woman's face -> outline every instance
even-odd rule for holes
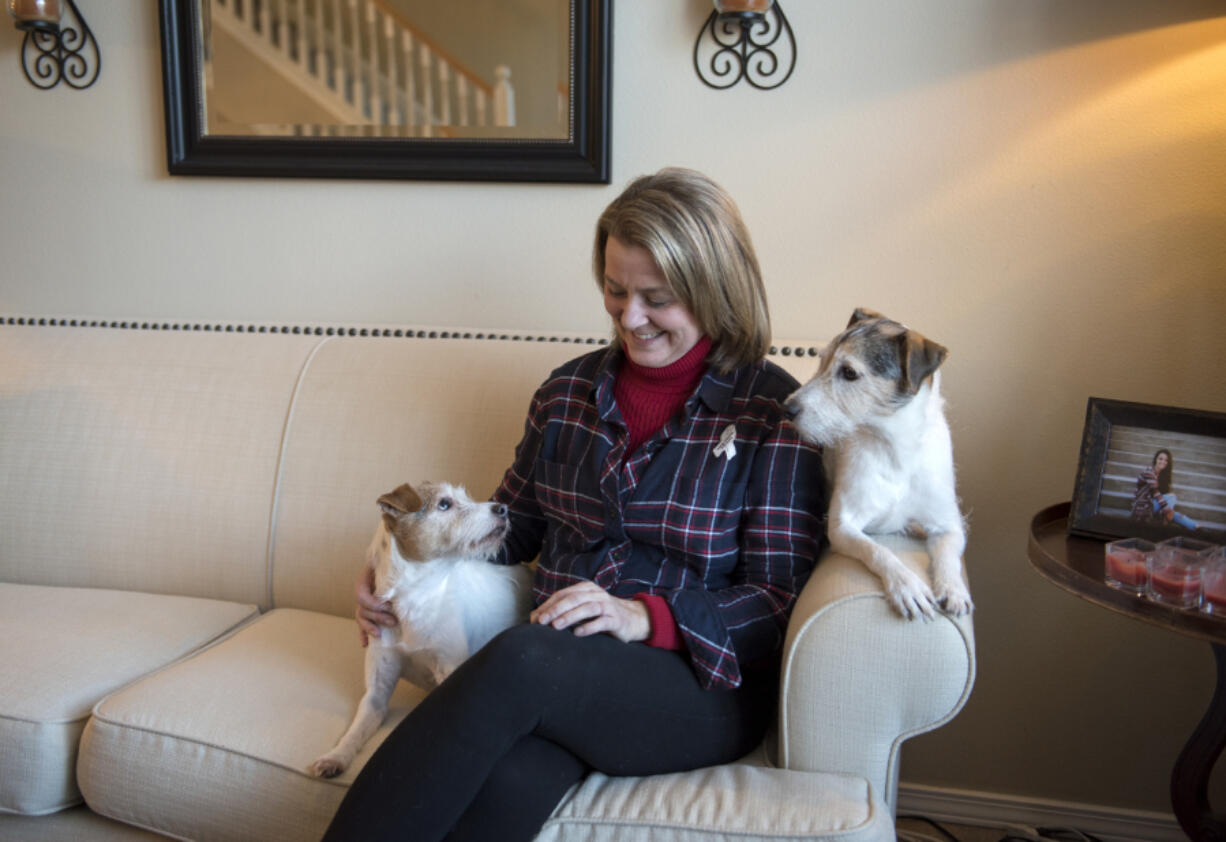
[[[606,310],[612,318],[615,330],[629,358],[637,364],[647,367],[663,367],[677,361],[693,348],[702,337],[702,332],[692,314],[672,293],[664,277],[645,248],[627,245],[610,236],[605,249],[604,305]]]
[[[1154,470],[1159,473],[1160,473],[1166,468],[1169,463],[1168,455],[1164,452],[1160,452],[1155,456],[1154,465]]]

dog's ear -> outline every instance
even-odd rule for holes
[[[915,394],[925,380],[941,365],[948,355],[947,348],[911,330],[906,330],[898,336],[900,361],[902,368],[902,381],[899,385],[904,387],[909,394]]]
[[[422,506],[422,501],[419,494],[406,482],[390,493],[382,495],[378,500],[378,505],[384,513],[395,517],[420,510]]]
[[[876,319],[884,319],[886,317],[880,313],[869,309],[857,307],[854,311],[847,325],[848,328],[859,322]]]

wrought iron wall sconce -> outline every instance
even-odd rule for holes
[[[714,89],[728,89],[744,79],[753,87],[763,90],[776,88],[785,83],[794,70],[796,59],[796,44],[789,22],[777,0],[714,0],[715,9],[707,19],[695,42],[694,53],[695,68],[701,80]],[[785,53],[786,62],[780,58],[780,53]]]
[[[21,50],[22,67],[28,81],[37,88],[48,89],[55,87],[62,81],[70,87],[80,89],[88,88],[96,81],[100,68],[100,53],[96,39],[73,0],[8,0],[8,9],[18,28],[26,33]],[[69,13],[65,18],[64,5]]]

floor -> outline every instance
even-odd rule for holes
[[[1062,828],[1045,831],[1041,836],[1032,830],[1020,828],[1009,830],[999,827],[972,826],[941,822],[939,828],[924,820],[903,817],[896,822],[896,829],[900,842],[1001,842],[1005,840],[1012,842],[1076,842],[1096,842],[1095,838],[1073,829]]]
[[[929,839],[942,842],[998,842],[1008,834],[999,828],[987,828],[953,824],[942,822],[938,823],[953,837],[943,835],[940,830],[925,821],[905,818],[900,818],[895,825],[900,839]]]
[[[1094,837],[1071,828],[1060,828],[1044,829],[1041,836],[1033,829],[972,826],[941,822],[939,828],[923,820],[902,817],[895,825],[900,842],[1005,842],[1079,842],[1099,842]]]

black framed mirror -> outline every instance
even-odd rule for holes
[[[159,0],[168,164],[171,174],[190,175],[602,183],[610,181],[611,0],[451,0],[444,4],[422,0]],[[470,11],[459,8],[461,1],[475,4]]]

